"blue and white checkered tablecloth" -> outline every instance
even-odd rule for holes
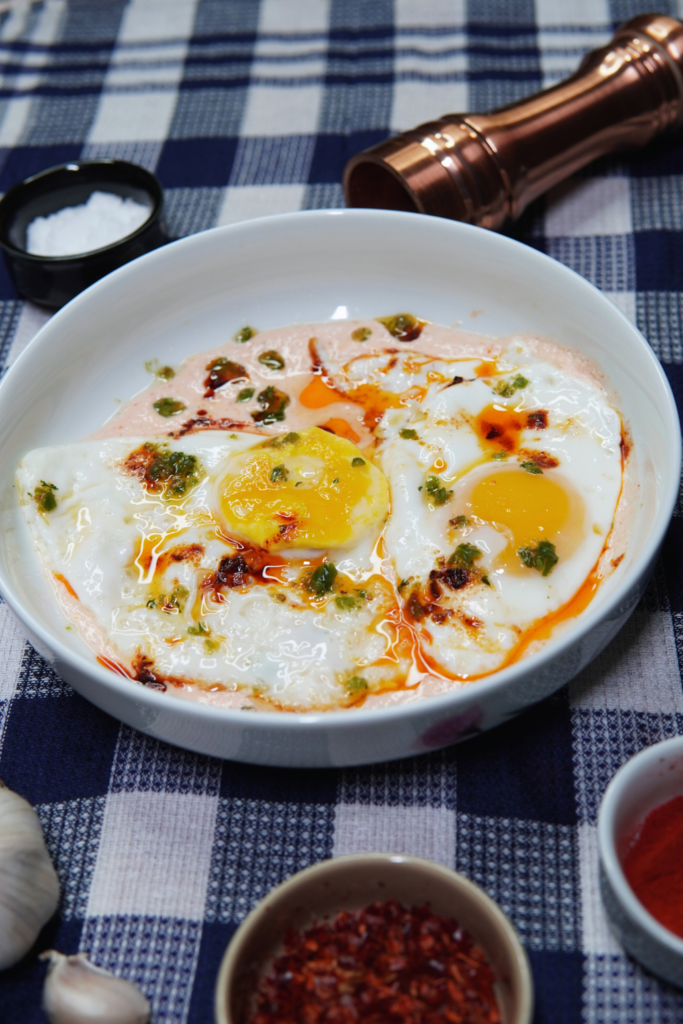
[[[223,949],[246,912],[279,881],[317,860],[353,851],[388,850],[418,854],[456,868],[482,885],[513,919],[532,959],[539,1023],[683,1023],[683,994],[658,982],[625,956],[606,924],[597,885],[596,814],[602,791],[618,767],[639,749],[683,730],[683,506],[678,507],[650,588],[627,627],[589,670],[563,691],[508,724],[460,747],[397,763],[343,771],[286,771],[250,767],[189,754],[143,736],[93,708],[59,680],[25,641],[6,606],[0,607],[0,777],[36,805],[63,886],[59,914],[42,933],[37,947],[86,952],[95,962],[134,980],[150,996],[157,1024],[212,1021],[212,988]],[[168,225],[174,237],[263,214],[343,205],[340,179],[347,157],[392,133],[451,110],[486,109],[528,94],[571,73],[586,50],[605,42],[617,24],[652,5],[633,0],[49,0],[0,4],[0,191],[31,173],[71,158],[109,155],[137,161],[157,173],[166,191]],[[513,233],[594,281],[638,324],[661,360],[679,400],[683,399],[683,139],[679,136],[593,166],[537,204]],[[45,1020],[39,1007],[45,966],[33,955],[0,977],[0,1021],[33,1024]],[[46,317],[19,300],[3,268],[0,272],[0,361],[8,366]],[[660,11],[683,13],[673,0],[659,0]]]

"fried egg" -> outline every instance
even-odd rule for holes
[[[369,688],[391,684],[410,669],[410,652],[379,626],[396,605],[392,586],[375,571],[372,554],[388,511],[388,487],[383,474],[350,442],[314,428],[273,438],[212,432],[162,444],[144,439],[117,439],[35,450],[24,457],[17,475],[20,502],[61,600],[110,663],[149,685],[188,684],[243,694],[291,709],[344,705]],[[45,509],[44,493],[54,496]]]
[[[145,685],[240,707],[303,711],[350,707],[389,691],[417,689],[428,680],[455,687],[502,668],[587,606],[603,577],[623,481],[624,442],[621,419],[599,382],[562,351],[516,339],[505,346],[483,341],[453,344],[454,333],[416,321],[406,337],[366,321],[294,328],[240,337],[239,364],[217,351],[193,357],[177,375],[166,373],[162,390],[138,395],[108,436],[27,453],[17,471],[17,491],[32,538],[64,611],[104,665]],[[155,424],[161,418],[165,429],[133,435],[130,423]],[[187,416],[177,428],[170,421],[178,409]]]
[[[464,361],[446,384],[412,379],[409,388],[426,387],[420,401],[406,394],[407,374],[386,355],[384,375],[375,360],[371,372],[387,391],[403,389],[400,407],[389,405],[376,431],[381,438],[376,457],[390,483],[393,514],[385,532],[386,549],[399,577],[408,617],[423,627],[421,645],[435,667],[466,679],[502,667],[526,630],[565,605],[591,576],[609,535],[622,484],[621,420],[597,389],[532,356],[522,343],[515,343],[498,359],[495,367]],[[357,381],[339,365],[329,370],[341,388],[358,387]]]

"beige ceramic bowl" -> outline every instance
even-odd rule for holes
[[[299,929],[307,928],[313,921],[335,916],[339,911],[362,908],[374,902],[395,898],[407,906],[430,904],[433,912],[455,918],[482,948],[496,976],[495,991],[504,1024],[530,1024],[533,1011],[533,985],[527,957],[512,925],[497,905],[479,887],[453,871],[425,860],[401,855],[371,853],[327,860],[297,874],[273,890],[246,918],[235,934],[224,956],[218,976],[215,997],[216,1024],[244,1024],[250,999],[261,976],[281,949],[285,930],[289,926]]]

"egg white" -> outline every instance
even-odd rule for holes
[[[461,541],[478,546],[482,553],[475,566],[487,575],[490,586],[479,583],[454,591],[443,585],[442,605],[453,613],[444,622],[426,621],[422,644],[437,665],[458,676],[476,676],[498,668],[529,626],[566,604],[586,580],[598,560],[610,531],[622,484],[621,419],[600,390],[533,356],[522,342],[514,342],[496,363],[508,378],[520,373],[529,383],[506,399],[495,392],[489,379],[473,376],[479,361],[448,362],[448,374],[465,378],[458,384],[427,383],[427,393],[421,400],[406,398],[406,381],[412,378],[400,369],[403,361],[412,362],[414,356],[400,354],[398,364],[382,374],[378,368],[381,357],[367,362],[369,379],[384,390],[402,392],[405,405],[387,409],[375,433],[381,438],[376,458],[390,483],[393,511],[384,536],[387,553],[399,580],[405,581],[405,595],[413,586],[427,583],[431,571],[444,564]],[[472,425],[474,418],[492,403],[526,414],[542,408],[549,413],[547,429],[522,429],[519,445],[529,451],[545,451],[559,460],[559,467],[543,471],[580,498],[586,512],[580,544],[545,577],[533,569],[510,572],[496,567],[498,557],[510,541],[490,524],[473,524],[455,532],[448,519],[467,511],[459,497],[479,477],[518,469],[515,455],[503,462],[492,461]],[[438,479],[453,493],[448,503],[438,508],[423,488],[435,462],[439,462]],[[359,386],[361,360],[356,360],[351,367],[338,364],[329,372],[340,387]],[[414,430],[418,438],[403,438],[400,431]]]
[[[227,690],[240,690],[291,709],[337,706],[348,701],[347,679],[361,674],[369,686],[380,685],[390,670],[371,667],[387,650],[384,635],[369,628],[386,604],[386,594],[375,586],[371,599],[359,600],[353,609],[339,608],[332,593],[312,607],[280,584],[242,586],[227,590],[221,603],[205,602],[200,621],[209,633],[187,634],[198,626],[190,613],[196,602],[200,580],[217,568],[221,558],[237,553],[215,530],[220,523],[218,485],[231,456],[258,444],[263,438],[212,431],[168,441],[168,448],[198,457],[206,474],[184,499],[170,500],[148,492],[138,478],[121,470],[122,461],[145,440],[133,438],[93,441],[35,450],[25,455],[16,474],[20,501],[36,546],[60,598],[65,598],[64,587],[54,574],[62,576],[77,595],[79,605],[100,631],[101,647],[108,645],[127,667],[140,651],[153,662],[155,674],[210,688],[218,683]],[[159,537],[157,555],[180,545],[200,544],[204,550],[199,560],[171,562],[152,591],[153,564],[148,570],[135,562],[143,537]],[[355,548],[339,554],[338,568],[359,581],[372,573],[371,546],[365,537]],[[57,508],[41,514],[30,495],[41,479],[56,485]],[[180,587],[188,593],[169,611],[147,606],[152,593],[171,594]]]

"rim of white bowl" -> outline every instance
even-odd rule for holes
[[[677,936],[658,921],[644,906],[637,897],[627,880],[617,853],[615,827],[615,821],[622,799],[635,779],[652,763],[675,752],[679,756],[683,755],[683,736],[677,736],[657,743],[641,751],[624,764],[610,781],[601,801],[598,818],[598,844],[600,859],[614,894],[634,923],[656,941],[664,945],[674,953],[683,957],[683,939]]]
[[[322,209],[267,216],[207,230],[170,243],[129,262],[86,289],[51,317],[13,364],[0,383],[0,403],[23,364],[52,343],[49,334],[73,309],[90,304],[114,281],[125,282],[126,277],[135,277],[143,263],[164,260],[168,252],[185,252],[187,259],[207,235],[238,239],[240,234],[266,223],[274,226],[299,219],[327,221],[331,217],[381,222],[400,218],[414,228],[416,215],[434,231],[457,232],[479,237],[483,231],[493,244],[513,255],[521,250],[531,267],[552,265],[554,273],[608,304],[642,349],[662,387],[662,394],[673,429],[669,434],[671,446],[667,478],[663,481],[659,508],[640,553],[615,591],[606,599],[595,620],[577,619],[565,632],[533,655],[534,667],[539,669],[574,645],[578,637],[610,616],[633,584],[649,567],[660,547],[678,497],[681,475],[681,428],[674,396],[662,367],[644,336],[627,316],[584,277],[549,256],[508,236],[456,221],[426,215],[373,209]],[[52,653],[78,671],[96,679],[101,685],[154,711],[169,709],[169,695],[139,685],[131,695],[130,685],[136,680],[121,677],[67,646],[35,617],[28,605],[18,598],[0,566],[0,592],[11,609]],[[361,712],[345,709],[317,712],[261,711],[252,716],[235,709],[201,705],[188,700],[173,703],[189,720],[210,718],[238,723],[243,734],[276,728],[310,731],[323,722],[339,731],[359,729]],[[418,708],[435,712],[432,718],[469,691],[464,687],[418,701],[364,712],[375,724],[413,717]],[[476,681],[477,691],[484,698],[528,672],[528,662],[524,659]]]
[[[531,1019],[534,1007],[534,989],[533,976],[528,956],[514,925],[502,909],[480,886],[452,868],[414,855],[375,851],[350,854],[326,859],[301,870],[280,883],[258,902],[240,924],[229,941],[221,961],[214,989],[214,1013],[217,1024],[230,1024],[232,1017],[228,1010],[225,995],[245,943],[254,929],[258,928],[266,905],[293,890],[302,889],[322,877],[338,871],[342,873],[348,864],[377,864],[398,863],[406,865],[417,874],[426,873],[440,876],[452,887],[468,893],[486,916],[495,923],[495,927],[513,953],[519,988],[519,1009],[513,1024],[527,1024]]]

